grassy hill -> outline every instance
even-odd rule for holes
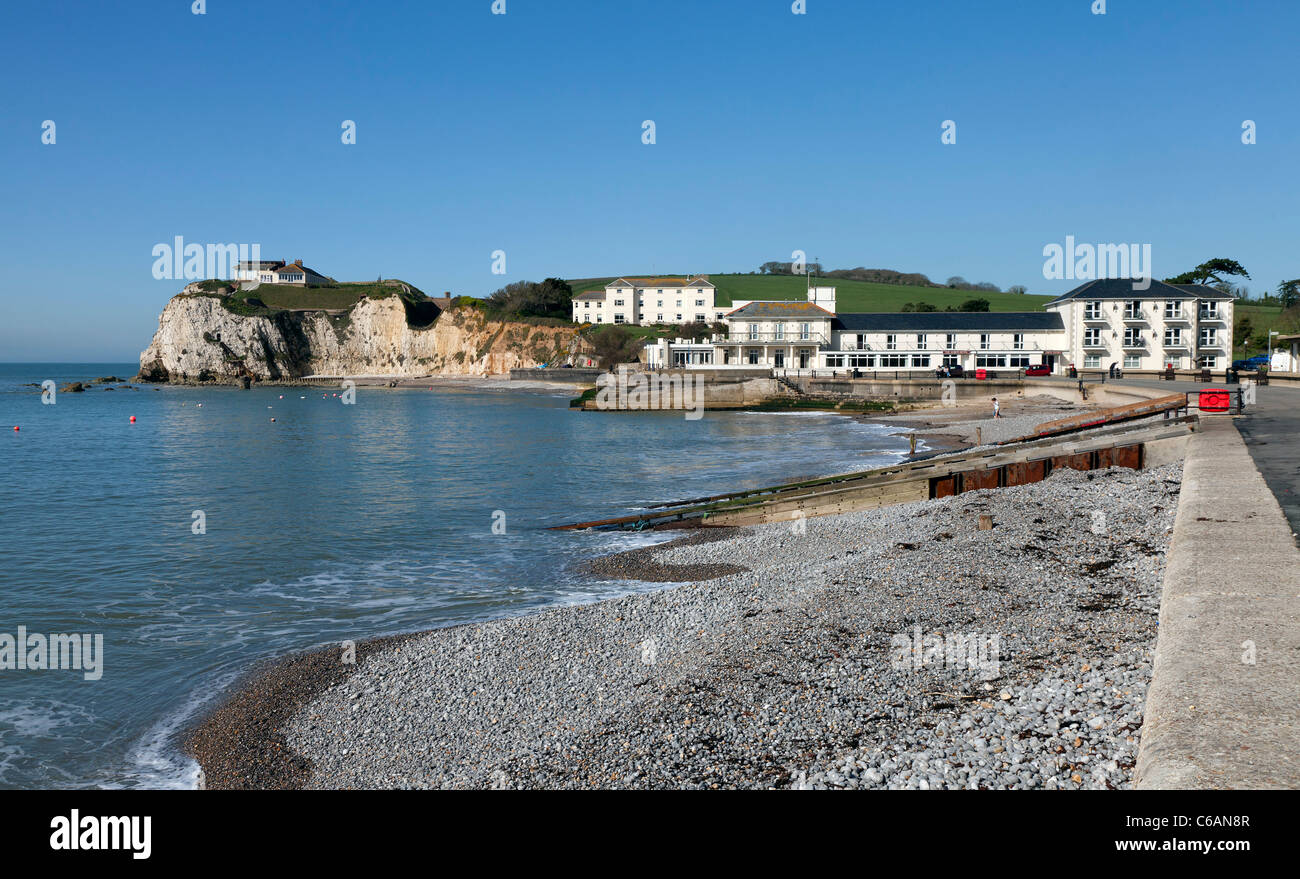
[[[957,307],[970,298],[989,299],[991,311],[1037,311],[1054,297],[1045,295],[1015,294],[887,284],[839,279],[814,279],[814,284],[837,287],[837,310],[841,312],[899,312],[905,303],[926,302],[941,310],[949,306]],[[732,274],[712,274],[708,278],[717,288],[716,304],[721,307],[729,306],[733,300],[803,300],[806,294],[806,279],[801,276]],[[591,289],[599,289],[615,278],[588,278],[568,281],[575,293]]]

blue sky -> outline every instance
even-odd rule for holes
[[[1072,234],[1081,242],[1151,243],[1156,277],[1174,274],[1216,255],[1239,259],[1251,272],[1254,295],[1300,275],[1296,231],[1300,129],[1294,35],[1300,28],[1300,3],[1206,0],[1108,0],[1106,15],[1091,14],[1091,0],[807,1],[807,15],[793,15],[790,0],[588,0],[507,0],[507,15],[491,15],[491,0],[399,2],[207,2],[207,15],[192,15],[189,2],[51,2],[10,6],[3,31],[0,118],[0,361],[135,359],[151,339],[160,309],[183,282],[153,279],[151,249],[162,241],[260,243],[264,257],[295,259],[343,280],[402,277],[430,293],[485,295],[510,280],[645,273],[749,271],[800,248],[829,268],[865,265],[1062,293],[1074,282],[1044,280],[1042,247]],[[339,142],[344,119],[357,122],[357,144]],[[957,122],[957,144],[940,143],[942,121]],[[1240,143],[1245,119],[1258,124],[1258,144]],[[492,275],[492,251],[506,251],[507,275]],[[57,143],[41,144],[41,124],[56,122]],[[656,122],[656,144],[640,142],[646,119]]]

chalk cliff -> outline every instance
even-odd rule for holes
[[[410,305],[397,295],[362,299],[350,308],[336,311],[278,310],[256,315],[235,314],[222,300],[191,285],[166,304],[151,344],[141,355],[141,379],[156,381],[220,381],[248,375],[257,379],[292,379],[309,375],[358,376],[493,375],[546,363],[562,363],[575,329],[489,320],[473,306],[453,306],[444,311],[426,307],[414,317]]]

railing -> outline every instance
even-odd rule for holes
[[[797,331],[792,333],[783,333],[765,332],[753,333],[749,332],[723,335],[715,335],[711,338],[714,343],[721,344],[741,345],[749,343],[760,344],[768,342],[773,342],[785,344],[801,344],[818,345],[827,344],[828,340],[823,334],[810,332],[806,334]]]

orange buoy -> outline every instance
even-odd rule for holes
[[[136,416],[132,415],[129,420],[130,420],[130,423],[135,423],[136,421]]]

